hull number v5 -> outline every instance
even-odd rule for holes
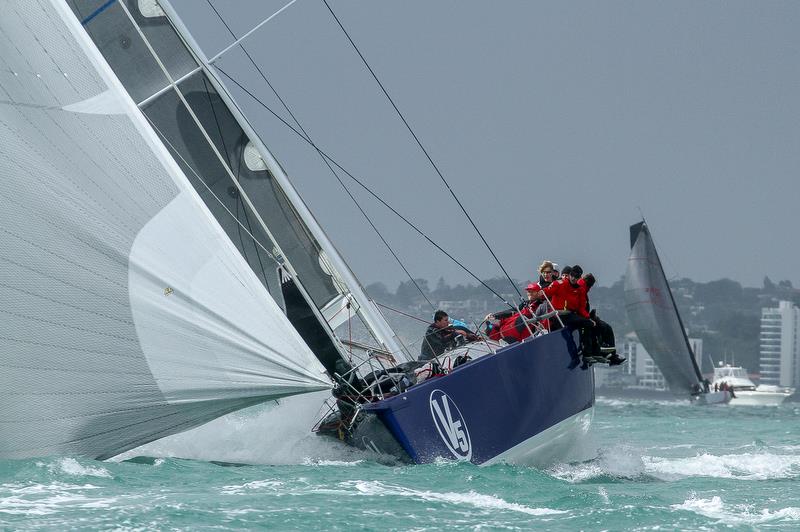
[[[472,456],[471,442],[468,429],[461,413],[457,406],[449,396],[443,391],[436,389],[431,392],[430,399],[430,406],[432,418],[442,440],[453,455],[459,460],[470,460]]]

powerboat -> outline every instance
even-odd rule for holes
[[[778,406],[793,393],[794,389],[770,385],[762,385],[756,386],[748,376],[746,371],[743,367],[726,364],[715,368],[712,387],[716,389],[728,388],[733,390],[733,396],[729,403],[735,405],[758,406]]]

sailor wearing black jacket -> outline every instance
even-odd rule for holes
[[[461,336],[468,340],[473,339],[475,335],[460,328],[456,328],[450,325],[448,314],[441,310],[437,310],[434,315],[434,321],[426,330],[422,343],[419,360],[429,360],[456,346],[458,337]]]

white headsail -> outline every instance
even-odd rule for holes
[[[61,453],[106,457],[258,402],[328,387],[320,365],[217,219],[192,185],[187,170],[158,136],[136,104],[153,94],[146,62],[129,64],[128,78],[144,83],[124,84],[80,23],[121,5],[102,2],[79,2],[93,5],[83,20],[76,18],[77,5],[22,0],[0,5],[0,357],[0,457],[12,458]],[[137,34],[105,24],[115,38],[105,44],[125,49],[137,45]],[[176,75],[186,75],[195,66],[176,60]]]

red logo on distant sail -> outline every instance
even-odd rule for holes
[[[663,295],[661,289],[654,287],[648,287],[644,289],[648,294],[651,301],[655,304],[660,304],[663,299]]]

